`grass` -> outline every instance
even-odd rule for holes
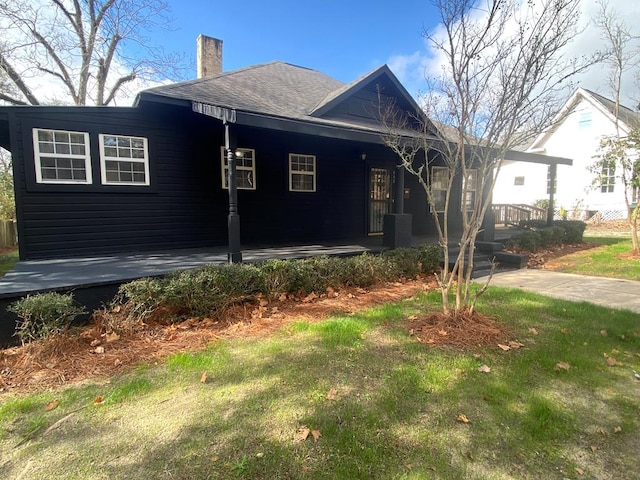
[[[407,335],[406,317],[437,301],[437,294],[315,323],[297,322],[270,337],[218,341],[200,352],[175,354],[159,365],[147,365],[110,381],[0,400],[0,478],[116,479],[120,478],[377,479],[637,478],[637,446],[640,441],[640,385],[630,369],[640,370],[640,316],[631,312],[610,310],[583,303],[565,302],[519,291],[493,288],[482,298],[481,311],[507,322],[513,338],[526,346],[506,353],[494,346],[468,351],[428,348]],[[316,443],[310,434],[304,442],[295,440],[301,427],[321,432]],[[554,369],[560,361],[569,363],[569,370]],[[58,407],[46,412],[45,405],[58,400]],[[477,371],[482,364],[491,367],[489,374]],[[463,413],[472,423],[466,424],[456,420]],[[618,361],[609,367],[604,354]],[[98,395],[105,401],[93,404]]]
[[[625,257],[631,250],[631,238],[627,237],[606,237],[590,236],[584,238],[585,242],[595,243],[601,246],[565,256],[555,262],[558,267],[553,269],[560,272],[634,280],[640,280],[640,259]]]
[[[11,270],[15,264],[19,261],[19,256],[17,248],[7,248],[0,251],[0,278],[4,276],[7,272]]]

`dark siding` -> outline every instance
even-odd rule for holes
[[[220,148],[223,144],[223,127],[220,121],[193,113],[184,108],[164,105],[144,105],[137,108],[35,108],[17,109],[13,141],[14,163],[18,202],[21,259],[32,259],[224,245],[227,239],[228,192],[222,188]],[[246,245],[325,241],[366,236],[368,174],[371,166],[394,167],[397,162],[393,153],[385,146],[232,125],[239,147],[255,149],[257,190],[238,190],[242,243]],[[40,185],[35,183],[32,134],[34,127],[90,132],[93,185]],[[100,185],[98,133],[109,133],[147,137],[149,142],[151,187]],[[288,153],[316,155],[317,192],[289,192]],[[422,234],[431,230],[424,194],[415,179],[406,179],[412,192],[404,210],[414,215],[414,232]],[[368,153],[366,162],[360,156],[362,152]]]

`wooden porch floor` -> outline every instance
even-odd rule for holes
[[[163,275],[175,271],[197,268],[209,264],[223,264],[227,262],[227,246],[196,249],[172,250],[103,256],[92,256],[18,262],[0,281],[0,299],[14,298],[43,291],[75,289],[121,283],[143,277]],[[371,236],[337,242],[282,246],[264,245],[243,247],[243,263],[254,263],[274,259],[286,259],[305,258],[324,255],[333,256],[350,256],[368,252],[373,253],[383,251],[382,236]],[[412,236],[412,246],[437,243],[436,236]],[[514,231],[508,230],[496,229],[496,239],[508,238]]]

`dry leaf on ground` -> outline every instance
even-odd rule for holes
[[[581,468],[577,467],[576,466],[574,470],[580,475],[584,475],[585,471]]]
[[[295,440],[298,442],[304,442],[308,437],[310,433],[310,429],[306,426],[303,426],[298,428],[296,433]]]
[[[317,442],[320,437],[321,437],[321,433],[318,429],[314,429],[311,433],[313,437],[315,443],[316,442]]]
[[[491,370],[491,368],[486,365],[482,365],[482,366],[478,368],[478,371],[482,373],[489,373]]]
[[[104,398],[102,396],[98,396],[94,399],[93,403],[96,404],[100,404],[104,402]]]
[[[606,363],[610,366],[614,366],[618,363],[616,359],[612,357],[607,357],[606,359]]]
[[[329,400],[336,400],[337,398],[337,389],[330,389],[327,393],[326,398]]]
[[[511,349],[511,347],[507,345],[502,344],[498,344],[498,347],[504,351],[510,351]]]
[[[469,420],[467,416],[463,414],[458,414],[456,420],[461,423],[468,424],[472,423],[471,420]]]
[[[201,383],[205,384],[207,381],[208,376],[206,371],[202,373],[200,380]]]
[[[622,427],[618,426],[617,425],[614,429],[614,433],[618,433],[622,432]]]
[[[515,341],[511,341],[507,344],[513,349],[518,349],[525,346],[525,345],[519,342]]]
[[[530,333],[534,334],[532,335],[537,335],[538,333],[537,329],[533,327],[532,327],[528,329]]]
[[[558,362],[553,369],[557,371],[564,370],[566,371],[570,369],[570,365],[568,363],[564,362]]]
[[[49,411],[53,410],[58,407],[59,403],[58,399],[50,402],[45,406],[45,411]]]

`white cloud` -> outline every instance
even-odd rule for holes
[[[398,53],[389,58],[387,62],[390,67],[409,92],[415,96],[426,87],[425,76],[440,74],[443,61],[442,54],[435,49],[426,41],[422,50],[407,54]],[[582,55],[588,55],[602,48],[602,40],[598,32],[591,22],[591,18],[595,15],[599,8],[595,0],[581,0],[581,10],[580,33],[567,48],[566,54],[570,57],[578,57]],[[574,79],[575,83],[606,96],[611,96],[611,92],[608,86],[607,77],[608,72],[604,65],[597,65]],[[616,11],[621,19],[625,20],[635,34],[640,35],[640,25],[634,20],[640,17],[640,2],[629,0],[605,0],[610,10]],[[640,98],[640,88],[634,80],[635,72],[628,72],[625,76],[623,85],[622,102],[631,107],[637,105]],[[438,25],[433,32],[438,38],[442,33],[442,26]]]

